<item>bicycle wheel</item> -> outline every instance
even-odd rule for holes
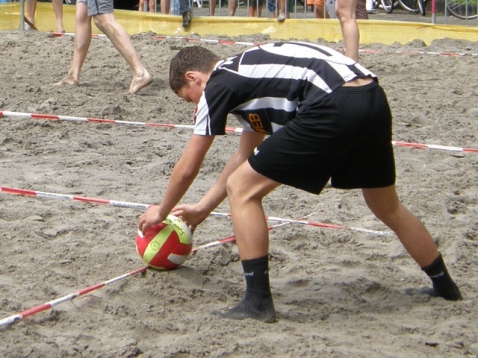
[[[420,0],[398,0],[399,3],[402,8],[407,11],[414,13],[418,13],[420,10],[418,5],[418,1]]]
[[[387,13],[391,13],[393,10],[394,4],[394,0],[381,0],[381,4],[383,8],[386,12]]]
[[[425,0],[417,0],[417,2],[421,15],[424,16],[426,15],[426,5],[427,1]]]
[[[468,20],[477,18],[477,0],[448,0],[447,8],[450,13],[454,16],[461,19]]]

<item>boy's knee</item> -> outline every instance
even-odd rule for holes
[[[108,25],[110,22],[108,14],[103,14],[99,15],[93,16],[94,24],[104,33],[106,32]]]
[[[95,26],[103,32],[103,22],[101,18],[97,16],[95,16],[93,17],[93,21],[95,25]]]
[[[227,179],[226,186],[226,190],[228,198],[230,198],[232,195],[232,190],[233,186],[232,188],[231,178],[230,177]]]
[[[244,180],[245,179],[236,173],[233,173],[228,179],[226,183],[226,188],[228,197],[230,202],[236,204],[241,205],[251,200],[254,196],[252,188],[253,184],[248,182]]]
[[[226,186],[227,194],[229,199],[232,199],[236,197],[236,196],[240,197],[240,189],[238,185],[235,185],[236,180],[234,177],[234,175],[232,175],[227,179]]]

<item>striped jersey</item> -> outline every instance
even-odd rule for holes
[[[304,42],[282,42],[256,46],[240,54],[217,63],[208,81],[196,108],[194,133],[200,135],[225,135],[226,122],[229,113],[233,114],[241,123],[246,131],[255,131],[267,134],[271,134],[296,117],[297,114],[310,108],[324,96],[352,80],[369,76],[376,78],[374,74],[353,60],[328,47]]]

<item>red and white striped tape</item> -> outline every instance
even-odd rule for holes
[[[397,141],[392,141],[392,145],[399,147],[404,147],[422,149],[431,149],[442,150],[459,152],[478,153],[478,149],[449,146],[426,144],[413,143]]]
[[[211,242],[203,244],[194,249],[193,248],[193,253],[200,249],[203,249],[219,245],[224,243],[231,242],[235,241],[235,237],[236,236],[232,235],[231,236]],[[268,227],[268,231],[270,231],[280,227],[286,226],[291,224],[298,220],[303,220],[308,217],[317,213],[311,213],[299,219],[295,220],[289,220],[285,219],[285,221],[275,225],[271,226]],[[215,213],[213,212],[212,211],[211,215],[216,214],[221,214],[221,216],[230,216],[230,214]]]
[[[115,124],[143,127],[152,127],[175,128],[192,129],[195,127],[192,125],[169,124],[161,123],[142,122],[130,121],[126,121],[110,119],[93,118],[68,116],[59,115],[43,114],[27,113],[7,111],[0,111],[0,117],[12,117],[21,118],[38,119],[54,121],[86,122],[98,123]],[[242,128],[226,127],[226,132],[242,132]]]
[[[265,43],[247,42],[230,40],[218,39],[213,39],[193,38],[173,36],[169,36],[155,35],[151,38],[157,40],[183,40],[187,42],[198,42],[211,43],[225,45],[232,45],[255,46],[260,45]]]
[[[112,206],[129,208],[140,209],[146,209],[150,207],[150,205],[130,202],[118,201],[98,198],[94,198],[79,196],[56,193],[38,191],[25,189],[15,188],[0,186],[0,192],[10,194],[15,194],[19,195],[53,199],[68,200],[91,203],[108,205]]]
[[[247,42],[219,39],[209,39],[174,36],[153,35],[152,38],[158,40],[182,40],[188,42],[199,42],[219,44],[228,45],[233,45],[256,46],[264,43]],[[478,56],[478,53],[469,53],[471,54],[464,53],[444,51],[443,52],[427,51],[411,51],[396,51],[395,53],[399,54],[408,55],[436,55],[446,57],[450,57],[473,56],[473,57]],[[359,53],[370,54],[378,54],[385,53],[384,51],[373,49],[359,49]],[[75,36],[75,33],[66,33],[50,32],[50,34],[56,37],[67,36]],[[93,35],[93,37],[107,37],[103,33],[98,35]],[[335,50],[340,52],[344,52],[344,48],[335,48]]]
[[[142,209],[147,209],[152,205],[137,203],[120,201],[97,198],[86,197],[46,192],[24,189],[0,186],[0,192],[10,194],[14,194],[26,196],[38,197],[85,202],[91,203],[102,204],[119,207]],[[385,236],[392,235],[392,233],[365,229],[353,227],[347,227],[342,225],[323,223],[314,221],[312,222],[288,219],[284,219],[275,217],[266,217],[267,220],[274,221],[278,221],[306,225],[317,227],[333,229],[344,229],[368,233]],[[210,212],[212,216],[230,217],[230,214],[226,213],[214,212]]]
[[[317,227],[323,228],[338,229],[343,229],[360,232],[382,236],[389,236],[394,235],[394,233],[374,230],[366,229],[355,227],[348,227],[341,225],[320,222],[314,221],[308,221],[301,219],[296,220],[288,219],[281,218],[272,216],[265,216],[266,220],[271,221],[275,221],[284,223],[289,224],[298,224]],[[227,213],[211,212],[211,215],[216,216],[226,216],[230,217],[232,215]]]
[[[194,129],[194,125],[188,125],[170,124],[145,122],[125,121],[110,119],[91,118],[83,117],[64,116],[60,115],[42,114],[27,113],[7,111],[0,111],[0,117],[13,117],[20,118],[39,119],[55,121],[68,121],[87,122],[100,123],[115,124],[135,126],[154,127],[173,128]],[[448,146],[428,144],[412,143],[400,141],[392,141],[392,145],[399,147],[405,147],[423,149],[431,149],[453,151],[473,153],[478,153],[478,149],[458,147],[454,146]],[[226,127],[225,131],[228,133],[242,133],[242,128],[238,127]]]
[[[138,273],[146,271],[147,266],[135,270],[107,281],[85,288],[76,292],[48,302],[42,304],[10,316],[0,320],[0,327],[12,324],[17,322],[27,317],[35,314],[52,308],[64,302],[73,300],[74,299],[96,290],[100,289],[106,286],[124,279],[128,277],[132,276]]]
[[[75,35],[75,33],[51,32],[49,32],[49,34],[55,37],[59,37],[68,36],[74,37]],[[94,38],[106,38],[108,37],[104,34],[92,34],[91,37]]]
[[[150,38],[157,40],[180,40],[188,42],[196,42],[196,43],[200,42],[217,44],[228,45],[235,45],[254,46],[259,45],[264,43],[248,42],[239,41],[220,39],[207,39],[190,37],[176,36],[154,35]],[[69,36],[75,36],[75,33],[66,33],[50,32],[51,35],[56,37]],[[96,34],[91,37],[99,37],[106,38],[107,36],[103,34]]]

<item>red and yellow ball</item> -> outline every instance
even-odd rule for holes
[[[188,258],[192,250],[192,234],[189,228],[185,222],[179,218],[173,215],[169,215],[166,220],[159,224],[153,225],[147,228],[144,234],[139,231],[136,236],[136,249],[145,264],[152,268],[160,270],[169,270],[174,269],[182,265]]]

